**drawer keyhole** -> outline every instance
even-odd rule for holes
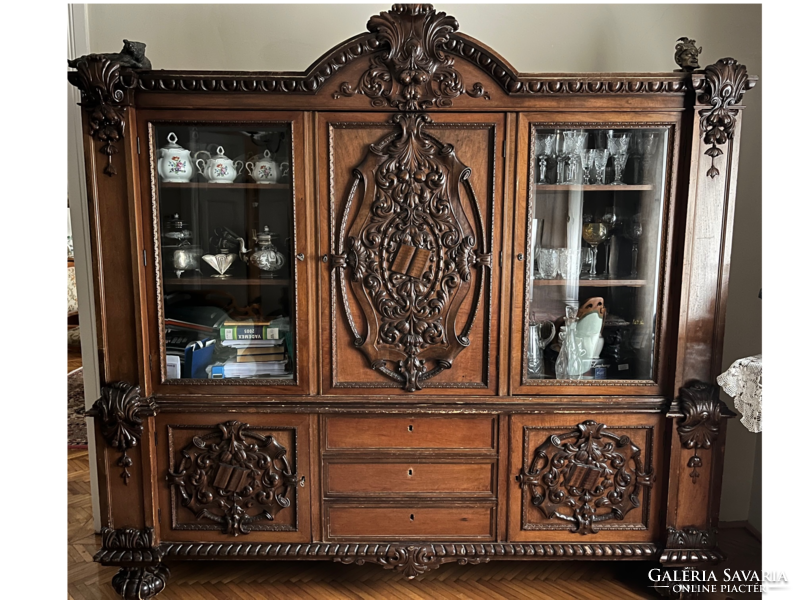
[[[411,514],[410,516],[410,520],[413,521],[414,521],[414,514]]]
[[[409,432],[413,432],[413,425],[409,425],[408,428],[408,430]]]
[[[408,475],[411,476],[413,475],[413,469],[409,469],[408,471]]]

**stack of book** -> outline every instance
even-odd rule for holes
[[[274,376],[286,376],[286,366],[288,362],[285,343],[278,328],[273,326],[275,319],[267,321],[249,322],[226,321],[220,329],[221,346],[236,349],[236,356],[223,364],[212,367],[211,378],[232,378]]]

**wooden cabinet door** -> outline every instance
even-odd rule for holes
[[[660,414],[547,414],[543,415],[516,415],[511,418],[511,479],[509,491],[509,541],[518,541],[587,544],[607,542],[651,542],[656,540],[659,532],[659,511],[661,482],[666,479],[662,455],[664,415]]]
[[[322,390],[329,394],[347,394],[366,389],[378,394],[410,392],[426,395],[498,394],[498,259],[501,234],[501,204],[503,172],[504,116],[500,114],[328,114],[318,115],[318,172],[328,174],[320,183],[320,254],[324,263],[321,279]]]
[[[157,435],[159,517],[157,521],[160,539],[167,542],[311,542],[310,448],[309,415],[205,413],[162,413],[156,417]]]

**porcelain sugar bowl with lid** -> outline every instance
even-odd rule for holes
[[[232,183],[240,173],[243,166],[242,160],[235,162],[226,156],[222,146],[218,146],[216,156],[211,156],[207,151],[201,151],[195,154],[196,157],[202,154],[208,155],[208,159],[196,158],[196,164],[199,171],[210,183]]]
[[[191,158],[190,151],[177,144],[177,137],[175,133],[169,133],[168,138],[168,144],[159,150],[159,157],[157,165],[158,172],[164,182],[169,183],[186,183],[190,181],[194,171]]]
[[[249,174],[256,183],[263,184],[272,184],[276,183],[282,178],[288,175],[289,167],[289,162],[284,162],[279,165],[277,161],[271,157],[269,150],[265,150],[263,154],[255,158],[254,161],[247,162],[245,166]]]

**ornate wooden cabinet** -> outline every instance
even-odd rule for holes
[[[81,89],[103,392],[92,409],[97,446],[104,545],[95,560],[121,568],[112,585],[125,598],[153,597],[165,587],[171,561],[202,559],[301,559],[380,564],[413,577],[444,562],[559,558],[656,560],[676,566],[721,559],[714,542],[727,411],[712,383],[720,368],[743,95],[757,80],[731,57],[697,70],[697,50],[685,39],[678,46],[676,73],[522,75],[490,49],[459,32],[456,20],[426,5],[397,5],[368,21],[368,31],[331,50],[304,73],[176,72],[150,69],[139,44],[127,43],[122,54],[85,56],[71,62],[70,81]]]

